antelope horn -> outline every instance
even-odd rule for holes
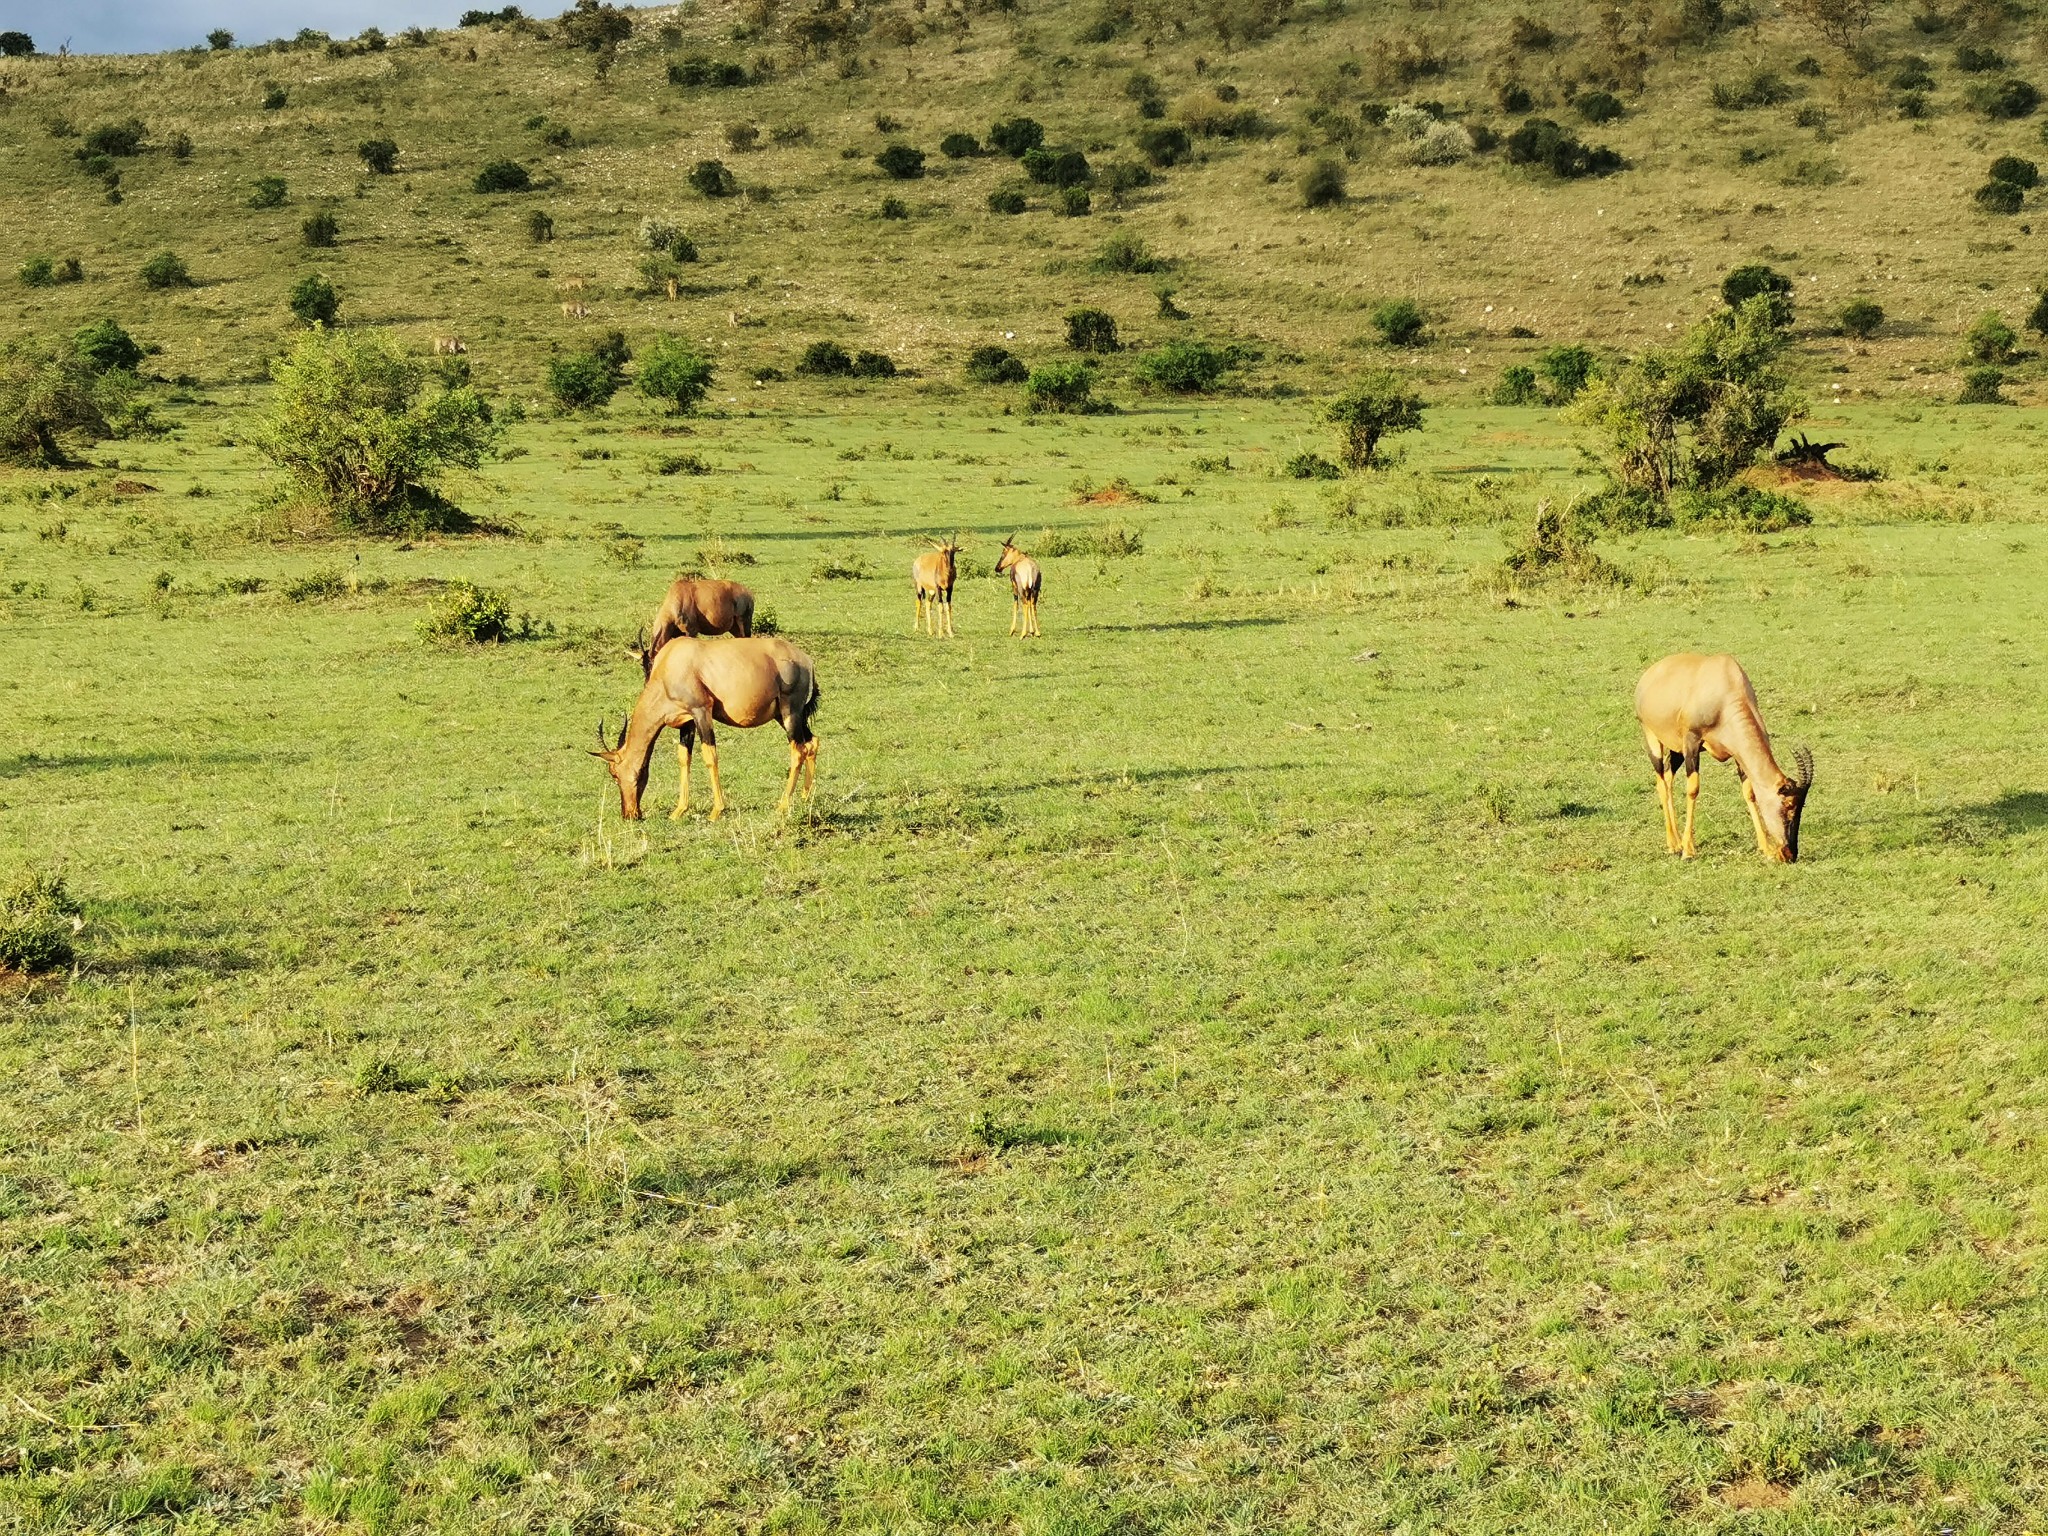
[[[598,750],[589,752],[589,755],[597,756],[603,759],[611,759],[613,755],[613,750],[608,743],[602,714],[597,725],[597,735],[600,745]]]
[[[619,750],[623,748],[628,733],[630,718],[622,715],[621,725],[617,741],[613,750]]]
[[[1814,780],[1814,762],[1810,748],[1802,744],[1795,749],[1793,755],[1798,784],[1804,789],[1810,789]]]

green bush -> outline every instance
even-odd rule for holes
[[[288,307],[301,323],[308,325],[331,326],[337,317],[340,304],[339,294],[324,276],[316,273],[303,276],[293,287],[288,298]]]
[[[263,110],[270,111],[281,110],[287,105],[288,97],[285,87],[273,81],[265,81],[264,92],[261,103]]]
[[[397,144],[389,138],[363,140],[358,147],[358,154],[367,169],[376,174],[387,175],[395,173],[397,160],[400,152]]]
[[[302,223],[302,239],[308,248],[333,248],[339,244],[339,222],[331,212],[321,210]]]
[[[884,353],[862,350],[854,354],[852,371],[855,377],[872,378],[888,378],[897,376],[898,370],[894,360]]]
[[[1136,377],[1150,387],[1177,394],[1205,393],[1213,389],[1233,362],[1227,352],[1199,341],[1174,340],[1140,357],[1133,370]]]
[[[33,870],[24,872],[0,898],[0,968],[27,974],[59,970],[75,961],[74,938],[83,928],[81,908],[69,893],[61,876]]]
[[[1590,147],[1552,120],[1532,117],[1503,141],[1510,164],[1529,166],[1544,170],[1561,179],[1577,179],[1611,174],[1625,168],[1625,163],[1618,153],[1604,146]]]
[[[1812,511],[1805,502],[1782,493],[1738,483],[1709,492],[1690,492],[1674,500],[1672,521],[1679,527],[1711,526],[1755,533],[1779,532],[1812,524]]]
[[[717,60],[700,53],[692,53],[668,64],[666,74],[669,84],[687,88],[739,88],[750,84],[750,78],[744,66],[734,62]]]
[[[1624,109],[1622,103],[1610,93],[1597,90],[1579,95],[1572,104],[1575,111],[1584,121],[1594,124],[1603,124],[1617,119],[1623,115]]]
[[[874,163],[892,179],[915,179],[924,176],[925,152],[901,143],[891,143],[875,156]]]
[[[1127,230],[1119,229],[1110,235],[1089,264],[1092,271],[1105,274],[1151,274],[1171,270],[1172,263],[1155,255],[1141,237]]]
[[[740,189],[736,177],[723,163],[715,160],[703,160],[695,164],[688,177],[690,186],[707,198],[722,198],[736,195]]]
[[[1026,380],[1024,390],[1026,406],[1033,412],[1091,414],[1106,408],[1093,394],[1093,374],[1085,363],[1049,363],[1031,371]]]
[[[675,414],[688,414],[694,410],[708,392],[715,378],[713,365],[697,348],[680,336],[668,334],[656,338],[643,353],[637,370],[636,387],[647,399],[665,402]]]
[[[991,128],[987,137],[992,146],[1014,159],[1020,158],[1029,151],[1041,147],[1044,140],[1043,126],[1031,119],[1021,117],[996,123]]]
[[[1024,194],[1014,189],[999,189],[990,193],[987,202],[991,212],[1007,215],[1017,215],[1027,211],[1028,203]]]
[[[438,608],[419,624],[420,632],[429,639],[445,643],[491,645],[534,638],[551,631],[551,626],[540,625],[530,614],[515,615],[508,600],[500,592],[459,580],[445,590]]]
[[[973,382],[988,385],[998,385],[1024,382],[1028,372],[1022,360],[1005,347],[994,345],[978,346],[970,352],[965,367],[967,378]]]
[[[30,35],[22,31],[9,29],[5,31],[0,31],[0,57],[12,58],[33,56],[36,51],[34,43]]]
[[[45,255],[36,255],[23,262],[18,269],[19,280],[26,286],[39,287],[53,285],[56,281],[57,266],[53,258]]]
[[[2041,99],[2039,90],[2028,82],[2015,78],[2009,78],[1998,82],[1978,84],[1969,88],[1967,95],[1971,106],[1993,120],[2013,120],[2030,116],[2037,108]]]
[[[1721,110],[1738,111],[1778,105],[1792,98],[1793,91],[1775,72],[1761,67],[1732,82],[1716,82],[1711,89],[1712,100]]]
[[[887,221],[900,221],[909,219],[910,209],[901,199],[891,196],[883,199],[878,210],[880,218]]]
[[[1967,370],[1963,386],[1956,399],[1957,404],[2012,404],[2010,398],[2002,394],[2003,372],[1995,366],[1980,366]]]
[[[2031,189],[2039,185],[2040,177],[2038,167],[2035,162],[2013,155],[1998,156],[1992,163],[1988,172],[1990,179],[2005,181],[2023,189]]]
[[[63,465],[70,462],[63,444],[70,439],[97,441],[113,434],[109,419],[125,402],[125,372],[97,372],[74,348],[56,349],[28,339],[0,343],[0,461],[32,465]]]
[[[485,402],[467,385],[426,394],[427,365],[402,353],[393,339],[381,332],[318,329],[303,334],[285,356],[272,363],[273,396],[251,437],[258,449],[283,471],[298,495],[333,512],[342,524],[376,533],[416,525],[445,506],[433,494],[434,483],[450,468],[475,468],[494,447],[500,433]]]
[[[2040,335],[2048,336],[2048,291],[2044,291],[2037,300],[2026,321],[2026,328]]]
[[[1340,479],[1344,472],[1339,465],[1315,453],[1305,451],[1292,456],[1284,463],[1283,472],[1290,477],[1297,479]]]
[[[161,290],[192,286],[192,280],[184,261],[173,252],[163,250],[146,260],[139,270],[139,275],[146,288]]]
[[[1789,325],[1793,319],[1792,295],[1794,287],[1792,280],[1764,264],[1753,263],[1737,267],[1725,275],[1720,290],[1724,302],[1731,310],[1737,309],[1756,295],[1768,295],[1772,323],[1781,328]]]
[[[2000,363],[2011,359],[2018,340],[2017,333],[1994,311],[1984,311],[1964,333],[1964,350],[1966,358],[1983,363]]]
[[[940,142],[940,152],[949,158],[958,159],[978,157],[983,153],[982,145],[970,133],[954,132],[946,135]]]
[[[848,377],[854,373],[854,359],[843,346],[832,340],[820,340],[808,346],[796,365],[795,371],[799,377]]]
[[[1838,313],[1838,325],[1843,332],[1859,339],[1869,339],[1877,333],[1886,318],[1882,307],[1873,301],[1859,298],[1846,303]]]
[[[591,351],[560,356],[549,360],[546,371],[546,383],[559,408],[567,410],[593,409],[608,404],[623,382],[618,370],[609,359]]]
[[[554,221],[548,213],[539,209],[529,210],[526,221],[527,234],[532,243],[539,244],[551,241],[554,237]]]
[[[1059,189],[1056,198],[1056,211],[1061,215],[1067,217],[1087,216],[1092,210],[1092,199],[1089,190],[1083,186],[1070,186]]]
[[[1370,321],[1386,344],[1394,346],[1408,346],[1416,344],[1422,337],[1426,327],[1426,319],[1420,307],[1410,300],[1403,298],[1382,302],[1371,312]]]
[[[1953,56],[1956,69],[1964,73],[1986,73],[2003,70],[2008,67],[2008,59],[1994,48],[1964,44],[1957,48]]]
[[[531,175],[523,164],[509,159],[501,159],[487,163],[473,178],[472,186],[475,192],[485,194],[526,191],[531,187]]]
[[[1526,365],[1517,364],[1506,367],[1491,393],[1490,403],[1502,406],[1524,406],[1538,403],[1541,398],[1534,369]]]
[[[1077,351],[1112,354],[1120,349],[1116,321],[1108,312],[1093,308],[1080,308],[1068,313],[1065,318],[1067,346]]]
[[[264,176],[254,179],[248,205],[252,208],[265,209],[281,206],[286,202],[288,187],[284,178],[273,176]]]
[[[1057,151],[1034,147],[1021,157],[1021,165],[1028,178],[1034,182],[1060,189],[1086,185],[1091,180],[1092,170],[1085,156],[1078,150]]]
[[[145,357],[144,350],[122,326],[110,317],[104,317],[80,329],[73,337],[73,351],[97,374],[115,371],[134,371]]]
[[[1322,158],[1313,161],[1303,173],[1300,182],[1300,191],[1303,205],[1308,208],[1338,207],[1346,201],[1348,184],[1346,171],[1342,163],[1332,158]]]
[[[139,119],[131,117],[123,121],[98,125],[85,134],[82,145],[85,152],[118,157],[131,157],[139,154],[147,133],[145,124]]]
[[[2024,206],[2025,194],[2021,187],[2002,180],[1991,180],[1979,187],[1973,195],[1973,201],[1980,211],[1995,215],[2010,215],[2019,213]]]
[[[1901,60],[1890,80],[1890,85],[1895,89],[1906,92],[1924,92],[1934,89],[1937,83],[1928,62],[1923,56],[1911,55]]]
[[[1420,429],[1425,405],[1400,376],[1390,370],[1380,370],[1366,376],[1349,391],[1324,406],[1324,419],[1339,430],[1343,463],[1353,470],[1369,469],[1376,463],[1378,446],[1386,435]]]

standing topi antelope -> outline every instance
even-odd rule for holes
[[[1021,621],[1022,633],[1026,638],[1040,635],[1037,612],[1043,570],[1036,561],[1013,545],[1013,535],[1004,540],[995,567],[997,574],[1008,573],[1012,588],[1013,610],[1010,634],[1018,635]]]
[[[755,595],[740,583],[717,579],[685,577],[673,582],[654,618],[651,636],[628,650],[641,663],[645,677],[663,646],[678,635],[694,638],[721,633],[744,639],[752,635]]]
[[[608,743],[602,718],[597,729],[601,749],[590,754],[604,760],[619,789],[624,819],[639,820],[654,745],[662,730],[673,725],[678,733],[681,792],[671,819],[683,818],[689,811],[692,744],[701,739],[712,791],[711,819],[717,820],[726,810],[719,774],[715,722],[747,729],[775,720],[784,727],[790,744],[789,774],[777,809],[786,813],[802,772],[806,801],[814,791],[818,746],[810,721],[821,699],[811,658],[779,636],[715,641],[683,637],[668,643],[655,658],[636,705],[613,743]]]
[[[457,356],[466,354],[468,350],[464,341],[458,336],[434,336],[433,341],[433,351],[435,355]]]
[[[1646,671],[1636,687],[1635,706],[1657,780],[1669,850],[1687,858],[1695,857],[1694,818],[1700,783],[1699,756],[1702,746],[1718,761],[1735,760],[1760,853],[1787,864],[1797,860],[1801,815],[1813,781],[1813,758],[1804,745],[1792,753],[1796,776],[1786,774],[1777,763],[1749,678],[1733,656],[1684,653],[1664,658]],[[1686,777],[1686,813],[1682,836],[1675,817],[1675,775],[1682,762]]]
[[[914,558],[912,569],[915,603],[914,634],[922,630],[934,636],[953,637],[952,606],[956,572],[956,558],[963,550],[955,535],[954,540],[932,541],[933,549]]]

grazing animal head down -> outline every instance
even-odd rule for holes
[[[629,765],[624,750],[629,721],[622,719],[617,741],[608,744],[604,721],[601,715],[597,727],[599,748],[588,753],[604,762],[620,791],[623,817],[628,820],[638,820],[640,815],[640,800],[645,788],[651,759],[643,754],[637,765]]]
[[[1800,824],[1803,808],[1813,782],[1814,768],[1812,752],[1802,744],[1793,751],[1793,772],[1776,790],[1778,809],[1784,832],[1783,840],[1776,854],[1780,862],[1797,862]]]

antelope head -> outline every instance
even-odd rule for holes
[[[1004,539],[1000,548],[994,569],[999,574],[1005,571],[1022,558],[1023,552],[1014,547],[1014,533]]]
[[[1780,862],[1797,862],[1800,824],[1804,804],[1813,783],[1814,765],[1811,751],[1806,745],[1799,745],[1792,754],[1793,771],[1777,789],[1778,806],[1784,829],[1784,841],[1776,853]]]
[[[622,817],[627,820],[640,820],[640,799],[647,779],[651,754],[643,754],[637,764],[630,762],[625,747],[629,726],[629,720],[622,720],[616,742],[608,742],[604,720],[601,715],[597,727],[598,749],[586,749],[590,755],[604,762],[620,792]]]
[[[638,632],[634,643],[625,648],[625,654],[632,658],[642,667],[643,678],[650,673],[653,657],[648,647],[648,637],[644,624]]]

